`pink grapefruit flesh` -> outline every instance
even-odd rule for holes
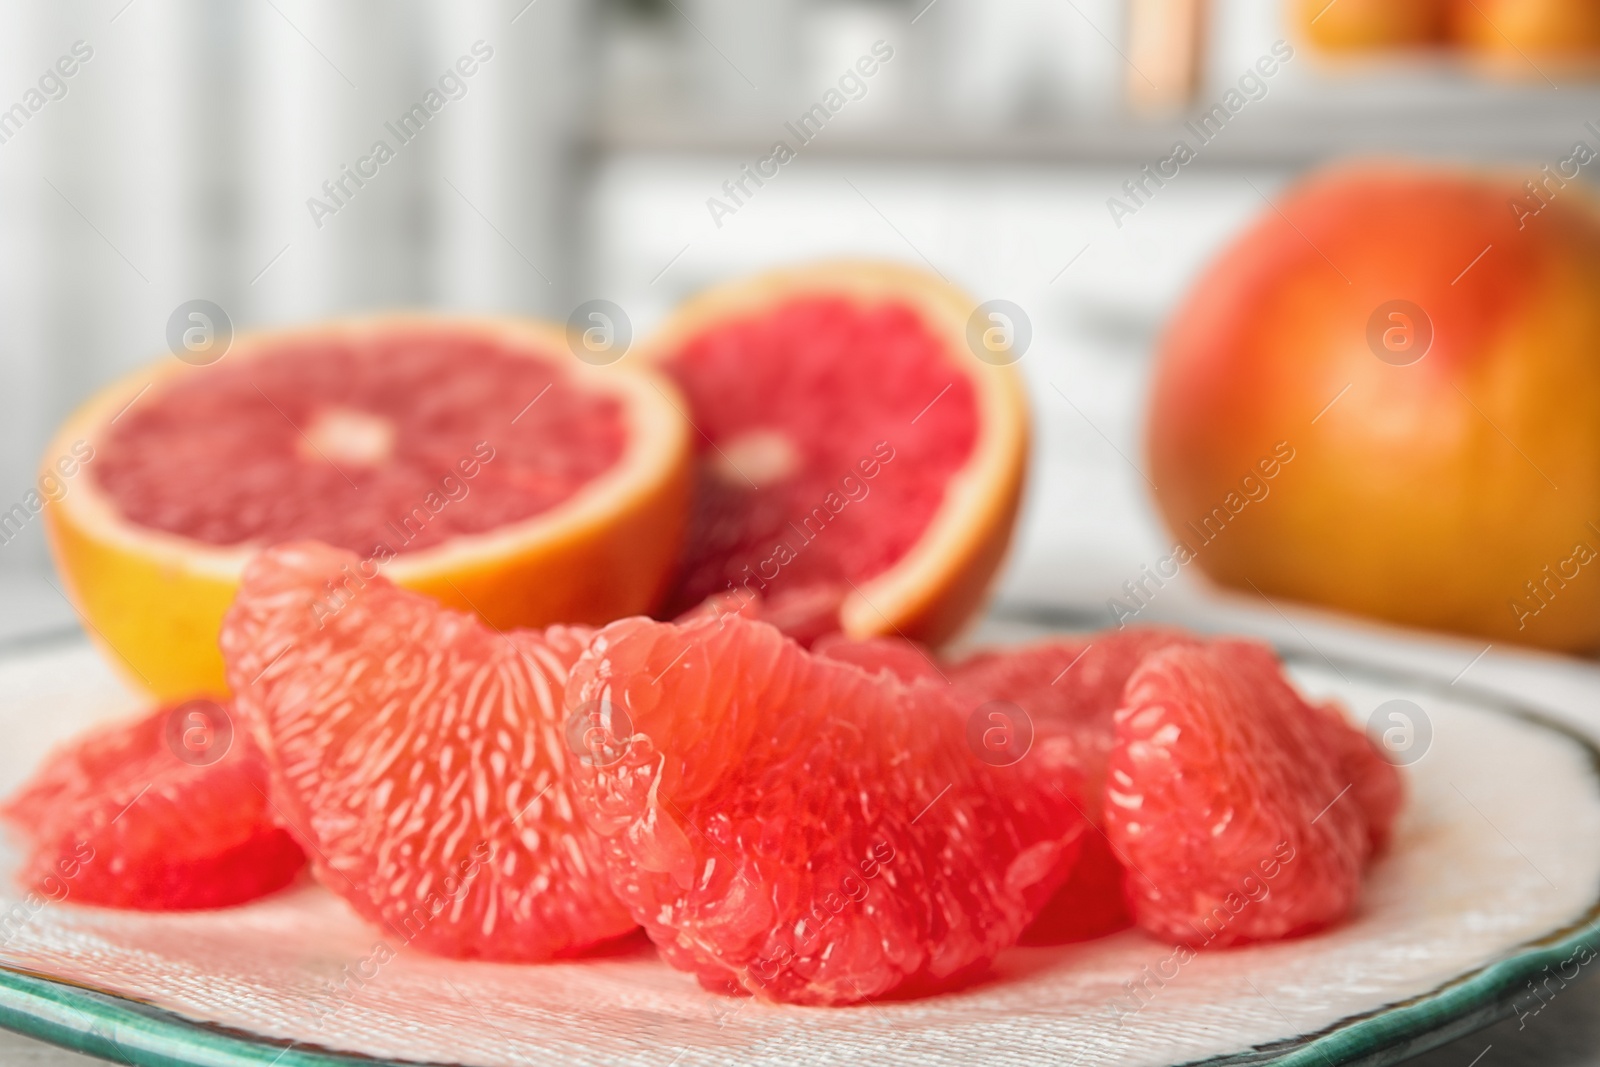
[[[781,602],[786,592],[866,582],[904,557],[941,503],[944,484],[971,456],[977,430],[976,398],[970,382],[942,367],[941,343],[908,308],[890,304],[865,309],[839,298],[799,298],[759,317],[717,325],[684,345],[665,367],[685,392],[702,438],[689,548],[680,573],[673,605],[681,609],[719,591],[753,582],[770,600]]]
[[[813,655],[767,624],[731,614],[674,624],[625,619],[601,630],[572,673],[566,698],[570,709],[605,707],[609,723],[626,723],[611,761],[582,761],[578,772],[580,801],[605,845],[613,888],[674,967],[694,973],[709,988],[792,1003],[841,1004],[948,988],[974,976],[1026,926],[1072,868],[1085,826],[1071,797],[1026,780],[1027,770],[989,766],[969,750],[962,711],[941,689]]]
[[[68,418],[48,452],[50,459],[70,452],[81,471],[44,516],[67,591],[98,643],[129,680],[169,700],[226,688],[216,636],[248,559],[269,545],[312,536],[377,563],[394,582],[504,628],[600,622],[656,609],[671,579],[688,513],[691,473],[689,429],[675,387],[640,361],[596,367],[573,357],[560,330],[536,322],[395,315],[238,337],[218,362],[196,366],[168,358],[103,389]]]
[[[0,811],[28,848],[17,880],[48,899],[152,911],[212,908],[242,903],[288,885],[305,865],[303,852],[277,823],[267,795],[268,773],[261,753],[243,728],[236,730],[226,705],[202,699],[152,710],[134,719],[97,727],[56,750]]]
[[[1105,797],[1107,832],[1127,866],[1123,883],[1138,925],[1158,937],[1193,946],[1223,946],[1296,936],[1318,930],[1346,916],[1356,902],[1373,835],[1368,817],[1344,772],[1341,749],[1328,735],[1335,728],[1368,743],[1348,725],[1328,718],[1291,688],[1270,648],[1250,642],[1225,640],[1203,645],[1173,646],[1149,656],[1132,675],[1116,719],[1117,741],[1110,760]]]
[[[245,362],[224,361],[136,403],[117,420],[89,471],[124,518],[140,526],[219,546],[267,545],[298,538],[314,539],[367,556],[381,544],[396,554],[434,546],[456,536],[479,534],[541,515],[611,468],[621,456],[627,428],[617,399],[577,388],[554,361],[532,360],[485,337],[420,330],[373,337],[286,342]]]
[[[561,699],[568,671],[590,637],[587,627],[554,626],[542,631],[495,632],[475,618],[391,585],[351,554],[312,542],[296,542],[263,552],[246,570],[239,596],[224,625],[222,643],[239,708],[266,754],[275,798],[291,831],[306,844],[318,880],[395,938],[437,954],[503,960],[538,960],[575,955],[631,931],[636,926],[607,886],[599,847],[582,825],[574,809]]]
[[[673,614],[729,589],[764,597],[767,614],[800,640],[838,629],[855,638],[897,633],[935,646],[959,630],[980,605],[1003,555],[1014,520],[1026,463],[1027,409],[1015,367],[975,355],[968,332],[977,304],[935,276],[888,263],[841,262],[778,271],[711,289],[690,301],[661,329],[644,355],[682,388],[696,433],[696,482],[689,536],[667,612]]]

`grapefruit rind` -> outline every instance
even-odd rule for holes
[[[387,335],[412,329],[485,339],[556,364],[576,384],[623,400],[630,430],[622,455],[614,466],[550,510],[483,534],[468,535],[397,557],[383,567],[392,581],[462,610],[474,611],[495,627],[540,626],[559,621],[597,623],[651,609],[665,590],[683,532],[690,488],[690,440],[675,387],[663,377],[640,367],[597,367],[566,358],[565,334],[557,327],[535,321],[457,318],[396,314],[237,337],[225,358],[234,362],[285,344]],[[131,680],[167,701],[200,691],[225,692],[224,668],[215,640],[246,563],[262,546],[221,547],[133,524],[122,517],[95,482],[91,460],[63,497],[45,508],[46,531],[68,594],[97,643]],[[169,359],[127,375],[92,398],[67,419],[46,452],[46,466],[81,440],[98,450],[112,421],[149,390],[208,369]]]
[[[977,398],[980,433],[967,464],[947,483],[944,500],[912,549],[888,569],[852,589],[839,608],[840,630],[852,638],[897,634],[937,646],[960,630],[981,604],[1009,546],[1027,468],[1029,412],[1021,378],[1014,366],[985,363],[968,349],[967,324],[978,303],[938,277],[894,262],[836,261],[773,271],[710,289],[686,302],[643,348],[642,359],[665,364],[693,338],[723,322],[759,315],[795,300],[810,297],[844,297],[862,306],[888,302],[910,306],[930,330],[943,339],[952,370],[970,380]]]

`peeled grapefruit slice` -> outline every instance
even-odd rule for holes
[[[570,674],[566,704],[576,714],[595,714],[612,735],[605,757],[584,757],[577,766],[579,802],[605,844],[613,888],[674,967],[694,973],[708,988],[794,1003],[836,1004],[936,990],[972,977],[1019,934],[1070,871],[1085,825],[1072,798],[1028,780],[1027,760],[1013,767],[990,766],[968,748],[965,717],[944,689],[811,654],[768,624],[729,614],[673,624],[629,618],[602,628]]]
[[[55,559],[92,633],[137,680],[164,697],[222,689],[224,668],[215,646],[218,627],[247,560],[263,546],[299,537],[317,537],[378,564],[391,579],[503,627],[602,621],[652,608],[668,581],[687,511],[689,441],[674,388],[648,371],[591,366],[570,356],[560,331],[531,322],[390,317],[239,338],[219,363],[197,367],[172,359],[129,376],[89,401],[63,426],[47,455],[53,460],[81,441],[93,454],[62,498],[45,509]]]
[[[935,654],[919,644],[895,638],[875,638],[853,639],[834,632],[819,639],[810,647],[816,655],[830,659],[854,664],[870,673],[884,672],[906,684],[922,681],[943,685],[949,685],[949,679]]]
[[[1036,736],[1034,757],[1063,774],[1084,779],[1085,811],[1097,829],[1087,836],[1079,863],[1068,880],[1019,939],[1023,945],[1049,945],[1096,938],[1132,924],[1122,891],[1123,867],[1103,829],[1103,802],[1106,767],[1114,740],[1114,713],[1121,701],[1126,681],[1150,652],[1174,643],[1194,643],[1196,639],[1181,631],[1161,628],[1132,627],[1078,636],[1047,639],[1023,646],[977,652],[947,669],[958,694],[970,706],[998,700],[1014,704],[1028,720]]]
[[[1196,639],[1178,630],[1138,627],[1081,636],[1051,638],[1023,646],[977,651],[956,662],[940,662],[919,645],[896,638],[851,639],[837,634],[824,637],[813,646],[818,655],[855,664],[869,671],[884,671],[906,683],[923,682],[944,687],[978,724],[974,734],[980,738],[1024,732],[1030,743],[1017,757],[1031,762],[1032,781],[1044,788],[1060,788],[1081,799],[1082,810],[1097,825],[1084,839],[1079,859],[1069,878],[1020,937],[1021,944],[1050,945],[1099,937],[1132,924],[1123,900],[1121,867],[1100,824],[1106,765],[1114,740],[1114,715],[1127,680],[1148,653],[1172,643],[1193,643]]]
[[[235,730],[227,706],[202,698],[152,710],[133,720],[99,727],[52,753],[33,777],[0,807],[0,814],[30,847],[17,875],[19,882],[47,899],[146,910],[214,908],[243,902],[286,886],[304,866],[304,854],[277,824],[267,798],[267,768],[258,749],[244,730]]]
[[[857,637],[897,633],[935,645],[955,632],[978,606],[1008,544],[1024,475],[1029,418],[1019,378],[1005,351],[979,359],[967,341],[976,302],[936,278],[892,263],[831,263],[768,274],[716,288],[690,301],[659,331],[646,352],[683,387],[697,434],[698,461],[691,531],[668,610],[674,614],[729,588],[763,595],[775,616],[824,612],[829,628]]]
[[[268,550],[248,565],[220,638],[240,711],[261,745],[272,772],[272,794],[291,832],[305,844],[318,880],[400,941],[446,956],[535,961],[572,955],[636,928],[608,887],[598,844],[583,828],[573,806],[562,697],[569,670],[592,632],[582,626],[495,632],[475,617],[360,572],[356,554],[312,542],[295,542]]]
[[[1321,720],[1321,734],[1328,751],[1334,755],[1336,772],[1342,781],[1349,783],[1351,797],[1364,818],[1371,854],[1378,855],[1387,850],[1395,821],[1404,802],[1404,783],[1396,766],[1389,762],[1365,734],[1351,727],[1338,704],[1326,703],[1313,706]]]
[[[1199,639],[1180,630],[1157,627],[1131,627],[1076,636],[1046,639],[1022,646],[979,651],[952,665],[947,672],[961,698],[972,707],[992,699],[1015,703],[1029,717],[1034,730],[1043,737],[1059,738],[1085,779],[1087,813],[1098,822],[1100,818],[1107,761],[1115,738],[1114,713],[1120,705],[1128,679],[1150,653],[1173,644],[1197,644]]]
[[[1105,792],[1107,831],[1128,866],[1123,883],[1140,927],[1163,938],[1191,946],[1220,946],[1289,937],[1317,930],[1341,919],[1354,907],[1373,838],[1388,835],[1387,822],[1375,834],[1346,770],[1345,745],[1329,736],[1336,727],[1354,743],[1368,744],[1354,729],[1306,702],[1286,681],[1271,650],[1248,641],[1219,641],[1212,644],[1169,647],[1148,657],[1130,679],[1122,707],[1116,713],[1117,736]]]

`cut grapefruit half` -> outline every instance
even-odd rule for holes
[[[199,367],[172,358],[129,376],[91,399],[68,420],[47,453],[46,470],[66,492],[44,509],[53,552],[71,596],[94,636],[137,681],[166,699],[222,690],[225,681],[216,636],[245,564],[261,547],[298,538],[317,538],[378,564],[389,579],[503,627],[604,621],[654,608],[671,576],[688,507],[690,442],[674,386],[646,369],[594,366],[570,356],[561,330],[534,322],[391,316],[240,337],[219,362]],[[75,477],[62,481],[56,457],[88,455]]]
[[[1022,385],[1008,352],[968,343],[978,304],[940,279],[901,265],[840,261],[779,271],[712,289],[687,302],[651,340],[644,354],[668,372],[686,393],[697,444],[695,503],[685,551],[667,609],[672,614],[728,590],[761,595],[775,616],[827,614],[830,629],[858,638],[893,633],[936,645],[956,632],[980,605],[1010,539],[1026,467],[1028,416]]]

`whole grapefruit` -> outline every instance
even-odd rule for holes
[[[1334,168],[1295,185],[1206,268],[1170,322],[1161,343],[1148,419],[1148,446],[1157,498],[1176,542],[1158,570],[1169,577],[1191,562],[1219,581],[1250,593],[1277,594],[1400,622],[1561,649],[1587,649],[1600,642],[1600,531],[1600,276],[1600,221],[1577,184],[1548,182],[1535,200],[1522,177],[1377,163]]]

